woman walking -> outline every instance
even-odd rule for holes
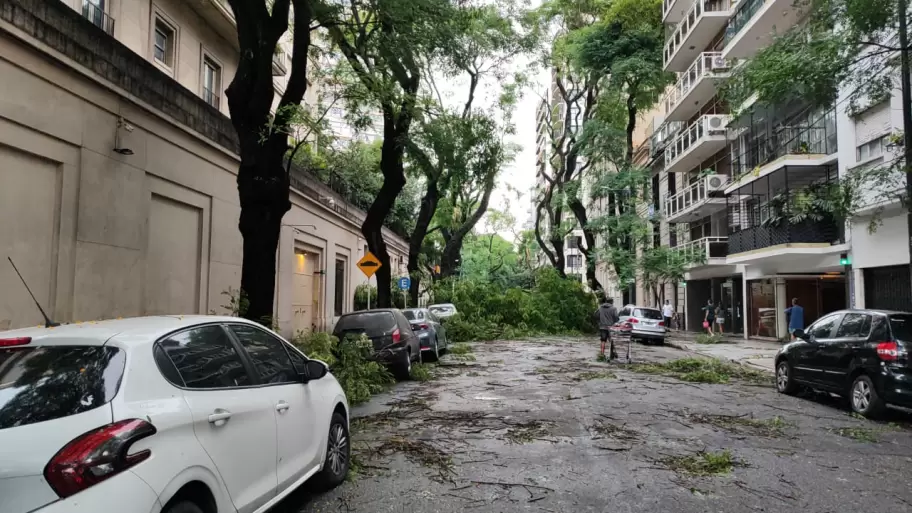
[[[715,320],[715,311],[716,311],[711,299],[708,299],[706,305],[703,309],[705,313],[704,318],[703,326],[706,328],[709,335],[714,335],[713,326]]]
[[[721,304],[716,307],[715,313],[716,323],[720,335],[724,335],[724,331],[725,313],[723,309]]]

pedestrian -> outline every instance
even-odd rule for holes
[[[719,334],[724,336],[724,330],[725,314],[721,304],[716,307],[715,313],[716,321],[716,325],[718,326]]]
[[[662,308],[662,312],[664,319],[665,326],[670,330],[672,326],[672,318],[674,314],[674,309],[670,303],[670,300],[666,299],[664,304]]]
[[[804,312],[803,307],[798,304],[798,298],[793,298],[791,307],[785,309],[785,313],[789,316],[788,330],[792,341],[796,341],[796,336],[795,334],[796,330],[804,330]]]
[[[704,318],[703,327],[707,329],[708,334],[713,335],[714,333],[713,329],[713,325],[715,321],[715,308],[711,299],[708,299],[705,307],[703,307],[704,312]]]
[[[600,355],[604,355],[606,342],[610,345],[609,359],[618,359],[610,332],[611,327],[615,325],[620,320],[612,298],[608,298],[599,308],[596,313],[598,317],[599,330],[601,343]]]

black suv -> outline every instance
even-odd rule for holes
[[[422,356],[418,338],[414,333],[408,320],[399,309],[374,309],[345,314],[340,317],[333,330],[333,335],[341,340],[348,336],[359,336],[363,333],[372,341],[375,359],[389,366],[400,379],[408,379],[411,371],[411,366],[413,362],[421,363]]]
[[[848,397],[854,411],[864,416],[875,417],[888,405],[912,408],[912,362],[909,358],[909,350],[912,345],[912,313],[881,310],[843,310],[824,315],[805,330],[798,330],[794,333],[798,339],[785,345],[776,355],[776,382],[779,393],[793,394],[802,386],[832,392]]]

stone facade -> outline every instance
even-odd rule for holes
[[[223,312],[228,299],[222,292],[238,287],[242,260],[236,175],[238,164],[234,128],[222,112],[128,47],[115,40],[61,1],[9,0],[0,4],[0,156],[0,253],[13,259],[41,304],[55,320],[67,322],[140,315]],[[352,310],[355,287],[366,281],[355,265],[365,251],[359,228],[365,215],[301,169],[293,171],[292,210],[286,214],[278,254],[276,316],[282,332],[330,327],[338,313]],[[11,267],[0,263],[0,323],[14,327],[38,324],[41,318]],[[387,230],[394,275],[404,272],[405,241]]]

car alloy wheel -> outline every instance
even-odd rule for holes
[[[348,446],[349,442],[342,423],[336,423],[332,426],[329,437],[327,461],[333,474],[340,477],[346,470],[349,455]]]
[[[859,412],[864,412],[868,410],[870,406],[872,398],[871,389],[867,381],[858,379],[854,384],[852,391],[852,401],[854,409]]]
[[[778,392],[784,392],[788,386],[789,380],[789,370],[787,362],[783,362],[778,365],[776,377],[777,386]]]

